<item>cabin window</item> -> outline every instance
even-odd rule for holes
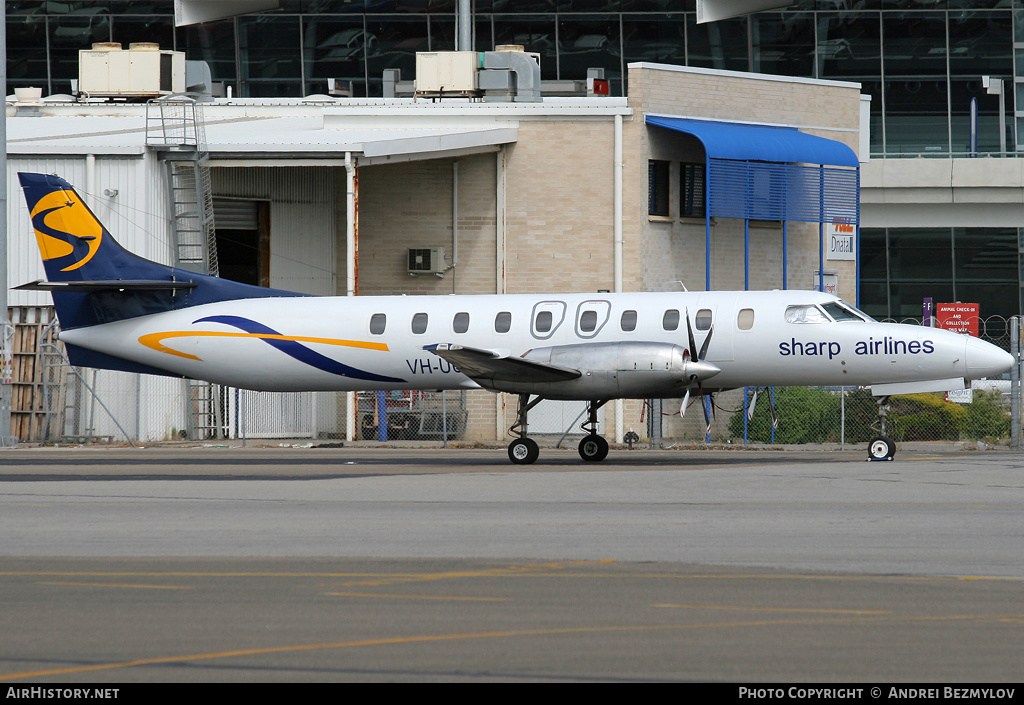
[[[468,332],[470,318],[468,312],[457,312],[453,319],[453,331],[460,334]]]
[[[740,330],[749,330],[752,328],[754,320],[754,309],[745,308],[740,310],[737,317],[737,325]]]
[[[597,311],[591,310],[584,310],[580,316],[580,331],[588,333],[596,330],[598,318]]]
[[[831,321],[828,318],[820,309],[813,305],[796,305],[787,307],[785,314],[785,319],[787,323],[802,324],[810,324],[827,323]]]
[[[504,311],[498,313],[495,318],[494,328],[497,333],[508,333],[511,327],[512,316],[510,312]]]
[[[386,328],[386,315],[382,313],[376,313],[371,316],[369,329],[371,334],[380,335],[384,333]]]
[[[678,329],[680,315],[678,309],[670,309],[665,311],[663,318],[663,329],[667,331],[674,331]]]
[[[546,333],[551,330],[553,321],[553,316],[551,311],[547,310],[538,311],[535,321],[535,328],[538,333]]]
[[[622,313],[620,320],[620,329],[625,332],[630,332],[636,330],[637,320],[637,311],[633,310],[627,310]]]
[[[428,313],[415,313],[412,319],[411,326],[412,333],[417,334],[422,334],[426,332],[428,321]]]
[[[705,331],[710,329],[712,324],[712,311],[709,309],[699,309],[694,320],[695,326],[699,331]]]

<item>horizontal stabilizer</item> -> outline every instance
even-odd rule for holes
[[[456,366],[458,370],[485,388],[493,388],[496,382],[540,383],[545,384],[581,378],[581,371],[527,360],[519,357],[511,357],[496,351],[468,347],[452,344],[438,344],[423,347],[424,349],[442,358]]]
[[[17,290],[40,291],[94,292],[101,291],[147,291],[193,289],[197,287],[197,283],[189,281],[143,280],[106,280],[84,281],[57,281],[49,282],[41,280],[37,280],[33,282],[14,287]]]

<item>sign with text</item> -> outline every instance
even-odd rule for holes
[[[963,389],[965,390],[947,391],[945,394],[945,401],[963,404],[971,404],[973,401],[973,389]]]
[[[935,307],[936,311],[937,327],[948,330],[977,337],[979,333],[979,304],[971,303],[938,303]]]
[[[826,223],[824,228],[826,240],[827,260],[856,260],[856,226],[849,223],[835,221]]]
[[[826,270],[823,278],[824,292],[838,296],[839,294],[839,279],[837,274]],[[821,287],[822,282],[819,279],[819,271],[814,269],[813,276],[812,290],[822,290]]]

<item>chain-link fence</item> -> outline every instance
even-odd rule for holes
[[[130,443],[175,440],[306,438],[313,439],[345,439],[348,416],[346,393],[283,393],[255,392],[158,376],[70,367],[56,336],[51,313],[12,311],[16,329],[14,429],[21,441]],[[632,442],[664,447],[676,444],[864,444],[878,433],[879,407],[867,389],[791,387],[768,389],[742,389],[690,399],[685,415],[680,415],[681,400],[630,400],[602,407],[598,415],[599,431],[614,443]],[[515,396],[453,390],[445,392],[390,391],[355,394],[354,438],[375,441],[504,441],[515,418]],[[896,441],[978,441],[1007,444],[1011,436],[1011,382],[1008,378],[975,382],[969,393],[896,395],[889,399],[886,434]],[[585,402],[543,402],[530,411],[530,436],[548,442],[584,435]],[[980,322],[981,337],[1009,350],[1012,320],[993,316]]]

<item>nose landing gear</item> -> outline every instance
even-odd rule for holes
[[[868,449],[868,461],[893,461],[896,450],[895,442],[887,434],[886,423],[888,413],[891,409],[889,403],[889,396],[880,396],[875,398],[878,408],[878,414],[879,420],[877,428],[880,434],[871,440]]]

